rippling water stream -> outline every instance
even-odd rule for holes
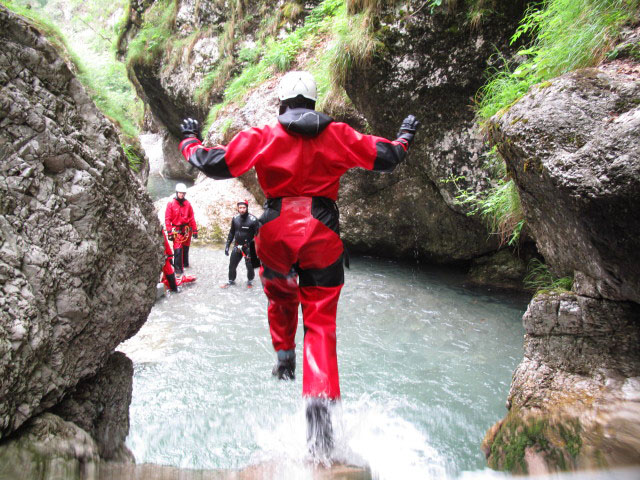
[[[338,351],[343,405],[336,418],[337,445],[333,461],[367,468],[372,478],[393,479],[459,478],[487,468],[479,447],[486,430],[506,413],[504,406],[514,368],[522,358],[523,328],[520,322],[526,301],[462,288],[460,276],[438,270],[421,270],[389,261],[355,257],[348,271],[338,311]],[[271,478],[302,478],[309,467],[305,442],[305,425],[300,374],[294,382],[278,382],[269,374],[274,360],[266,319],[266,298],[258,285],[249,291],[242,282],[226,291],[218,287],[227,277],[228,259],[219,248],[192,248],[191,274],[198,276],[197,282],[158,301],[142,331],[120,347],[134,360],[135,370],[130,432],[127,442],[138,462],[199,469],[242,469],[257,465],[270,465]],[[297,334],[298,363],[301,367],[302,327]],[[245,280],[244,264],[240,264],[238,280]]]

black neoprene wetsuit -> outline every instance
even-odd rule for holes
[[[232,242],[235,244],[230,256],[229,273],[229,281],[234,283],[237,273],[237,267],[244,255],[247,271],[247,277],[250,282],[255,278],[254,268],[250,256],[250,245],[258,231],[259,227],[259,223],[256,217],[248,213],[243,215],[239,214],[232,219],[231,226],[227,240],[226,249],[228,250]]]

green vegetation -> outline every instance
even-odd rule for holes
[[[135,65],[144,64],[151,64],[160,58],[164,52],[168,42],[172,34],[172,30],[177,12],[177,0],[156,0],[144,14],[144,23],[134,39],[130,42],[127,48],[127,55],[126,60],[127,68],[131,68]]]
[[[546,462],[560,470],[566,471],[571,469],[582,447],[582,440],[580,436],[582,429],[579,420],[550,421],[546,418],[536,418],[532,417],[525,419],[518,416],[518,412],[510,412],[492,442],[490,455],[488,461],[490,468],[505,470],[515,473],[528,473],[525,457],[526,448],[531,448],[544,457]]]
[[[573,277],[563,277],[559,278],[554,276],[546,264],[535,258],[529,262],[528,268],[528,272],[524,279],[524,286],[537,294],[546,293],[558,293],[571,291],[573,284]]]
[[[499,235],[501,245],[517,246],[521,232],[525,224],[524,215],[515,183],[508,175],[506,171],[506,166],[495,147],[485,154],[487,160],[484,165],[493,183],[488,189],[478,192],[469,191],[460,187],[458,183],[464,180],[465,176],[452,176],[441,181],[444,183],[453,183],[457,192],[456,199],[459,204],[467,206],[470,210],[467,215],[480,215],[483,219],[492,233]]]
[[[207,131],[221,109],[230,103],[238,101],[251,89],[271,78],[274,73],[288,70],[292,67],[303,48],[313,48],[315,37],[329,31],[334,19],[339,13],[344,11],[344,0],[325,0],[315,7],[306,18],[303,26],[295,30],[283,39],[267,38],[265,42],[252,51],[253,62],[247,56],[247,66],[234,78],[228,83],[224,92],[224,99],[222,103],[213,107],[203,125],[203,131]],[[205,83],[213,84],[220,74],[214,70],[205,80]],[[200,91],[204,90],[207,86],[201,86]]]
[[[104,62],[92,56],[92,52],[101,52],[105,50],[109,51],[111,43],[110,33],[99,26],[100,22],[93,15],[107,17],[104,6],[92,5],[88,6],[80,0],[71,0],[71,5],[86,8],[85,14],[77,17],[83,28],[94,23],[91,29],[95,34],[94,41],[88,51],[82,52],[89,55],[82,57],[70,47],[66,36],[55,22],[56,17],[51,15],[48,9],[28,8],[29,2],[0,0],[1,3],[11,10],[29,19],[44,34],[63,57],[67,59],[77,77],[83,85],[96,105],[105,116],[119,127],[123,148],[133,170],[139,170],[140,159],[133,152],[131,144],[136,142],[142,117],[142,104],[138,99],[127,77],[124,65],[116,61],[113,51]],[[59,9],[59,0],[42,2],[42,6],[55,10]]]
[[[574,69],[594,65],[601,61],[619,35],[622,25],[637,20],[640,9],[640,0],[544,0],[529,8],[511,40],[512,44],[527,36],[533,38],[532,44],[517,53],[527,58],[522,64],[514,67],[502,58],[504,68],[490,72],[490,80],[478,93],[477,113],[482,122],[506,110],[527,92],[532,85],[538,84],[543,88],[550,85],[548,80]],[[475,206],[473,212],[481,214],[488,222],[493,231],[499,234],[503,243],[507,237],[510,245],[516,242],[524,223],[518,194],[513,181],[503,177],[488,190],[480,193],[460,192],[459,201]],[[557,279],[551,277],[547,269],[545,274],[539,266],[531,271],[530,287],[539,290],[552,290],[571,287],[571,278]],[[484,8],[488,5],[478,1],[474,8]],[[441,5],[444,0],[431,0],[431,5]]]
[[[135,172],[139,172],[142,161],[138,155],[134,146],[130,145],[122,144],[123,152],[127,158],[128,162],[131,167]]]
[[[518,66],[506,64],[504,68],[492,72],[489,82],[479,92],[478,114],[484,120],[506,109],[526,93],[531,86],[575,69],[595,65],[602,60],[620,34],[621,27],[628,23],[637,21],[640,10],[640,0],[546,0],[528,10],[512,39],[512,44],[524,36],[531,36],[535,38],[528,48],[522,49],[519,53],[528,59]]]

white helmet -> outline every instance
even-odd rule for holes
[[[311,73],[304,71],[292,71],[284,75],[279,84],[278,91],[278,96],[280,101],[294,98],[300,95],[315,102],[317,99],[317,90],[316,83]]]
[[[178,183],[175,188],[176,193],[185,193],[187,192],[187,188],[185,184],[181,183]]]

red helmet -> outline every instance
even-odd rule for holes
[[[237,206],[244,204],[248,209],[249,202],[247,201],[249,200],[241,200],[237,202]]]

